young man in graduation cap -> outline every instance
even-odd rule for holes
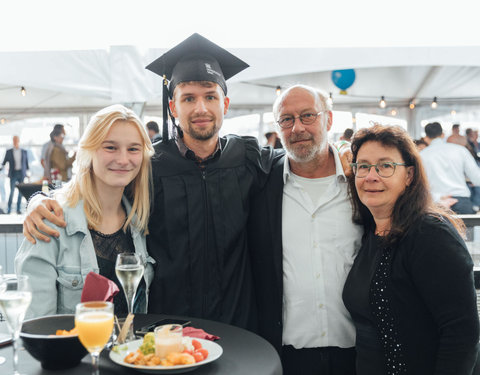
[[[256,323],[253,285],[247,243],[246,223],[249,212],[249,200],[254,191],[260,189],[267,179],[275,154],[271,148],[261,148],[255,138],[231,135],[220,138],[218,134],[229,105],[225,80],[249,66],[228,52],[199,35],[194,34],[146,67],[170,82],[164,86],[163,111],[164,118],[162,142],[155,145],[156,155],[152,158],[153,180],[153,199],[147,243],[149,253],[156,261],[155,276],[149,296],[149,312],[181,315],[211,319],[247,328],[254,329]],[[25,220],[24,231],[27,239],[33,240],[32,236],[42,240],[46,238],[35,228],[53,236],[55,231],[43,224],[39,217],[44,217],[58,225],[64,224],[47,209],[53,209],[59,214],[57,205],[49,201],[46,208],[40,207]],[[168,131],[167,110],[174,125],[171,136]]]
[[[156,156],[152,161],[154,186],[153,207],[147,240],[149,252],[156,260],[155,280],[152,284],[149,305],[150,312],[161,312],[208,318],[252,328],[254,315],[253,290],[247,246],[246,222],[248,214],[248,202],[253,189],[260,187],[266,179],[272,162],[273,152],[270,148],[262,149],[255,138],[234,136],[219,137],[218,133],[229,105],[225,80],[248,67],[246,63],[199,35],[195,34],[154,61],[146,68],[169,80],[169,86],[164,85],[164,109],[163,142],[156,146]],[[174,126],[173,137],[168,134],[167,113],[169,108]],[[167,95],[170,99],[169,106],[166,101]]]

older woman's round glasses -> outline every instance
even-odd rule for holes
[[[391,177],[395,172],[397,166],[407,166],[407,163],[384,162],[376,164],[358,163],[351,163],[352,170],[355,176],[359,178],[365,178],[369,173],[371,168],[374,167],[378,175],[385,178]]]
[[[281,116],[277,122],[280,127],[284,129],[287,129],[293,127],[296,119],[298,118],[304,126],[305,125],[310,125],[314,123],[319,115],[320,115],[325,112],[323,111],[316,113],[305,113],[301,115],[297,116],[287,115]]]

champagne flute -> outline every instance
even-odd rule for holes
[[[6,278],[1,281],[0,292],[0,309],[5,317],[7,322],[7,326],[12,334],[13,344],[13,375],[19,375],[18,368],[18,340],[22,324],[27,310],[31,302],[32,294],[28,280],[28,276],[22,275],[17,275],[19,276]]]
[[[116,275],[122,286],[126,298],[129,314],[133,313],[133,306],[137,289],[144,272],[144,266],[138,254],[134,253],[122,253],[117,255],[115,269]],[[129,329],[126,341],[131,341],[135,339],[135,336],[133,332],[133,324]]]
[[[111,337],[113,329],[113,303],[100,301],[98,302],[90,302],[80,303],[76,305],[75,316],[75,326],[78,331],[78,336],[80,341],[90,354],[92,359],[92,375],[99,375],[99,355]]]

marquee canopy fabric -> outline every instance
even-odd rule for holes
[[[480,47],[399,47],[395,48],[366,48],[258,49],[231,49],[233,53],[250,64],[249,68],[229,81],[230,96],[233,106],[251,107],[270,106],[275,97],[275,87],[299,83],[309,84],[333,93],[337,103],[376,103],[382,95],[388,100],[408,105],[408,99],[415,98],[430,100],[436,96],[440,102],[448,100],[456,102],[473,100],[480,97]],[[0,52],[0,111],[19,109],[100,107],[113,103],[143,103],[147,105],[159,105],[161,96],[161,78],[143,68],[166,50],[164,49],[151,49],[142,54],[134,46],[113,46],[108,50],[17,52]],[[356,69],[356,79],[346,96],[340,96],[331,79],[331,71],[339,69]],[[21,86],[26,88],[27,96],[23,97],[18,93]]]

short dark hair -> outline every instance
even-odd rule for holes
[[[457,129],[461,126],[458,124],[453,124],[452,127],[452,131],[453,129]]]
[[[56,137],[60,135],[65,133],[63,126],[62,124],[62,127],[54,127],[54,128],[50,134],[50,138],[53,143],[54,141],[54,137]]]
[[[433,122],[431,123],[430,123],[425,126],[425,130],[426,136],[432,139],[436,138],[442,135],[443,131],[442,126],[437,122]]]
[[[344,130],[343,137],[348,140],[352,137],[352,136],[354,132],[353,133],[353,129],[349,128],[347,128]]]
[[[158,122],[153,121],[149,121],[146,125],[147,129],[152,130],[156,133],[159,133],[159,127],[157,123]]]
[[[58,132],[59,128],[62,132],[66,131],[64,129],[64,125],[62,124],[55,124],[53,130],[57,130]]]
[[[415,145],[424,145],[428,146],[428,143],[422,138],[418,139],[413,141]]]

